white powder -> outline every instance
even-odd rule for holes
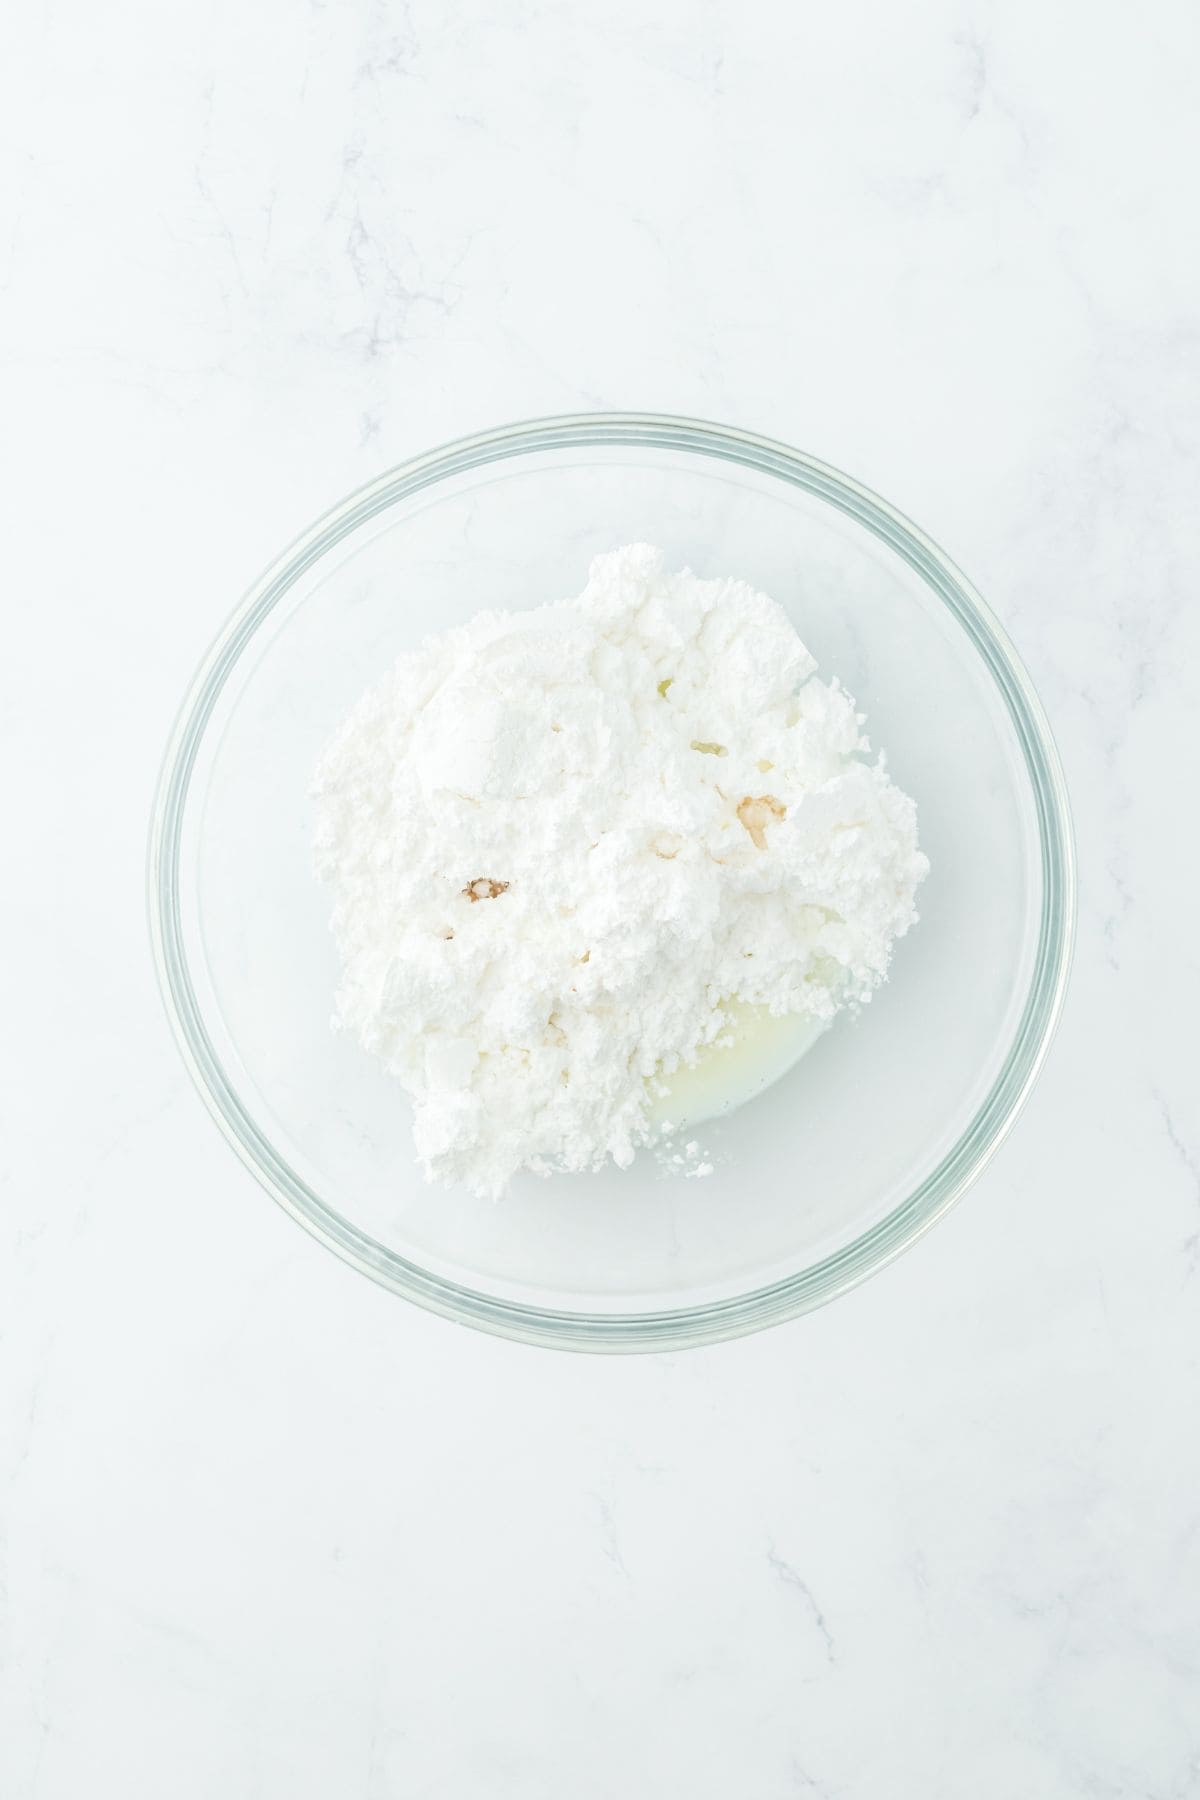
[[[337,1020],[383,1061],[415,1102],[414,1144],[427,1175],[498,1196],[516,1171],[591,1170],[610,1158],[623,1167],[650,1138],[651,1078],[689,1062],[722,1031],[721,1002],[732,999],[827,1021],[843,1004],[865,1001],[886,973],[892,943],[914,920],[913,894],[929,865],[917,848],[915,807],[868,752],[852,698],[824,681],[780,606],[741,582],[665,573],[661,553],[640,544],[597,558],[580,598],[516,614],[486,613],[406,654],[346,719],[316,770],[318,872],[334,886],[333,927],[343,966]]]

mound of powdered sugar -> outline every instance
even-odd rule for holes
[[[334,887],[333,928],[343,967],[336,1018],[397,1077],[415,1102],[414,1143],[426,1174],[498,1196],[513,1174],[627,1165],[650,1134],[651,1079],[691,1060],[721,1033],[727,998],[826,1020],[847,1003],[865,1001],[886,973],[892,944],[914,920],[914,891],[929,866],[917,847],[915,807],[868,752],[852,698],[825,681],[779,605],[741,582],[665,573],[660,552],[639,544],[597,558],[580,598],[524,612],[483,614],[407,653],[346,719],[316,769],[318,873]]]

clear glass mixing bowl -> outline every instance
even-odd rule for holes
[[[222,1131],[262,1184],[305,1227],[354,1266],[405,1297],[462,1322],[534,1342],[587,1349],[645,1349],[713,1341],[791,1317],[840,1293],[910,1245],[974,1180],[1010,1126],[1040,1067],[1064,996],[1074,911],[1073,863],[1064,782],[1040,705],[1003,631],[969,584],[920,530],[844,475],[775,442],[682,418],[615,414],[542,420],[466,439],[391,471],[319,520],[255,584],[200,667],[169,746],[151,833],[149,915],[162,993],[185,1060]],[[407,1099],[377,1064],[329,1025],[337,971],[328,925],[330,898],[311,873],[309,778],[318,751],[350,705],[402,650],[484,608],[522,608],[579,592],[594,554],[640,539],[661,545],[670,565],[746,578],[786,606],[825,676],[837,675],[856,697],[899,785],[915,798],[932,871],[919,896],[921,922],[896,948],[891,979],[859,1017],[843,1017],[774,1088],[702,1130],[717,1172],[706,1180],[674,1180],[645,1155],[629,1171],[520,1181],[500,1204],[426,1186],[412,1157]]]

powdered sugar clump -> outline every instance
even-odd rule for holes
[[[850,1001],[865,1000],[886,974],[892,943],[914,921],[913,893],[929,866],[917,847],[915,806],[872,761],[851,697],[815,676],[815,663],[779,605],[741,582],[665,573],[660,552],[639,544],[597,558],[580,598],[524,612],[482,614],[404,656],[347,718],[316,769],[318,871],[334,888],[333,928],[343,964],[337,1018],[396,1075],[415,1103],[415,1146],[427,1175],[499,1195],[514,1173],[626,1166],[649,1138],[647,1078],[688,1062],[721,1031],[720,1003],[729,998],[825,1020]]]

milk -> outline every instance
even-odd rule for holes
[[[723,1114],[754,1098],[786,1073],[810,1049],[825,1028],[823,1023],[794,1015],[775,1017],[764,1007],[729,1001],[722,1009],[728,1022],[720,1044],[710,1045],[701,1052],[694,1066],[679,1068],[674,1074],[660,1078],[668,1091],[654,1100],[650,1115],[652,1121],[687,1128]]]

